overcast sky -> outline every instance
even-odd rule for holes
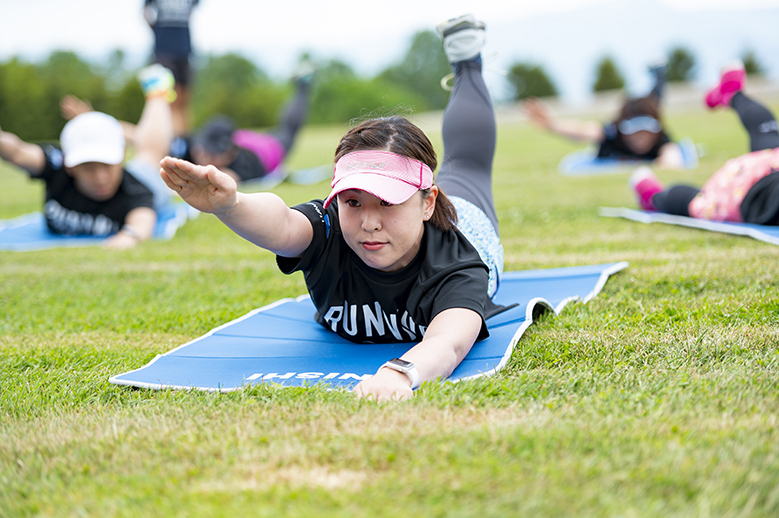
[[[298,55],[305,50],[325,59],[338,57],[366,74],[374,73],[399,59],[406,50],[410,37],[415,31],[432,28],[444,19],[470,12],[486,22],[489,28],[539,16],[580,12],[609,5],[619,12],[643,2],[652,1],[687,12],[704,9],[745,11],[779,7],[779,0],[481,0],[393,0],[389,2],[372,2],[345,0],[201,0],[190,21],[196,51],[201,54],[237,51],[250,57],[272,75],[282,77],[291,71]],[[141,14],[144,0],[0,0],[0,61],[16,55],[31,60],[39,59],[55,49],[73,50],[85,57],[97,60],[104,59],[112,49],[120,48],[140,63],[149,53],[153,44],[152,35]]]

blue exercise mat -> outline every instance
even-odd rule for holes
[[[584,149],[567,154],[559,162],[558,169],[561,174],[570,176],[608,174],[633,171],[637,167],[651,163],[647,160],[625,160],[605,158],[597,158],[597,149]],[[682,153],[683,169],[695,169],[698,165],[698,151],[696,146],[690,139],[684,139],[676,143]]]
[[[618,208],[602,207],[599,211],[600,215],[607,217],[619,217],[644,223],[664,223],[717,232],[750,237],[768,243],[779,245],[779,227],[744,223],[723,222],[673,215],[657,212],[651,212],[625,208]]]
[[[306,294],[296,299],[286,299],[253,311],[165,354],[160,355],[142,368],[112,377],[109,381],[114,384],[156,389],[170,388],[215,391],[230,391],[252,383],[276,383],[288,386],[325,383],[332,387],[348,388],[372,375],[386,360],[403,355],[415,343],[381,344],[356,344],[341,338],[314,320],[315,308]],[[627,262],[600,265],[511,272],[504,273],[495,301],[503,305],[519,304],[487,320],[490,337],[476,343],[449,379],[454,381],[494,374],[506,364],[515,345],[540,309],[548,309],[557,314],[572,300],[588,301],[599,293],[609,276],[627,267]]]
[[[30,251],[64,247],[76,247],[99,246],[106,238],[89,235],[64,235],[51,232],[46,225],[44,215],[39,212],[26,214],[9,220],[0,220],[0,250],[11,251]],[[154,238],[164,240],[171,239],[179,228],[189,219],[194,218],[199,213],[184,203],[175,203],[158,212],[158,219],[155,229]]]

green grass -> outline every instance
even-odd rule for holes
[[[544,317],[526,332],[505,369],[494,377],[463,384],[425,384],[411,401],[381,405],[357,400],[348,393],[260,386],[230,394],[136,390],[110,385],[107,380],[252,309],[305,291],[301,275],[285,277],[276,270],[273,256],[246,243],[207,214],[187,224],[171,242],[150,242],[130,251],[110,252],[95,248],[0,254],[0,516],[466,516],[773,517],[779,514],[779,247],[740,237],[598,217],[598,206],[634,206],[624,174],[576,178],[559,176],[554,167],[562,154],[578,147],[520,124],[500,126],[495,168],[495,191],[508,270],[628,261],[631,267],[611,278],[600,295],[586,305],[570,304],[559,317]],[[746,140],[733,113],[669,113],[674,135],[689,135],[709,149],[697,171],[658,173],[663,180],[700,184],[725,161],[745,151]],[[42,189],[5,165],[0,167],[0,219],[39,209]],[[328,163],[343,127],[306,128],[291,161],[297,168]],[[290,204],[326,195],[325,183],[310,187],[282,185],[276,191]],[[431,135],[440,151],[440,132]]]

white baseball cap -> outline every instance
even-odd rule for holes
[[[88,112],[77,116],[67,123],[61,132],[60,141],[66,167],[71,167],[88,162],[98,162],[108,164],[119,164],[123,162],[125,154],[125,138],[121,124],[112,116],[99,112]]]

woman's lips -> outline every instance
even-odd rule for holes
[[[382,242],[363,242],[361,243],[363,247],[363,248],[369,251],[373,251],[380,250],[386,244]]]

